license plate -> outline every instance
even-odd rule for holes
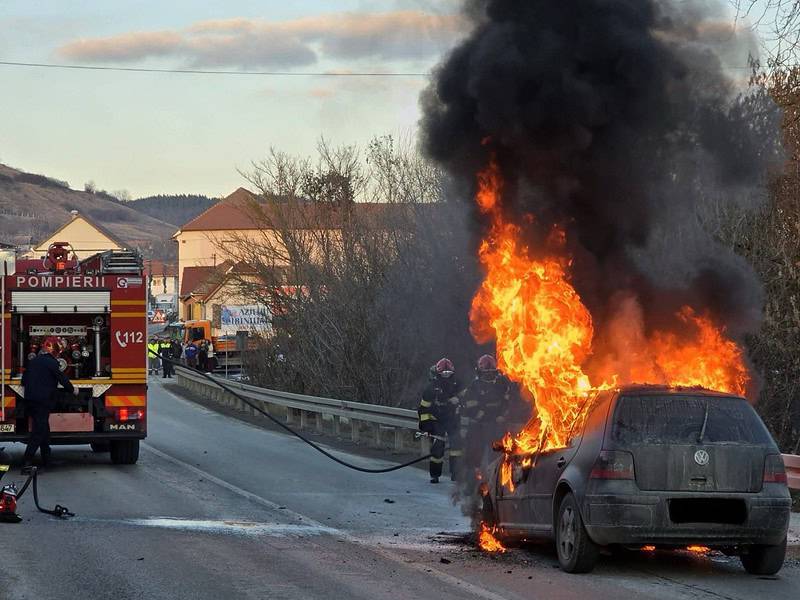
[[[0,424],[0,433],[14,433],[15,431],[15,424]]]

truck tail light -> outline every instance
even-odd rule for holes
[[[763,478],[763,483],[777,483],[787,485],[787,476],[784,463],[780,454],[771,454],[766,457]]]
[[[117,413],[118,421],[123,422],[138,420],[142,419],[144,415],[144,411],[140,409],[136,409],[127,407],[119,408]]]
[[[631,453],[622,451],[611,451],[603,450],[598,457],[590,473],[590,479],[613,480],[632,480],[635,478],[633,457]]]

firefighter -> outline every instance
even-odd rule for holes
[[[509,380],[499,372],[494,356],[487,354],[480,357],[477,362],[475,379],[461,392],[461,399],[460,432],[466,452],[465,463],[472,467],[479,467],[486,451],[490,448],[493,441],[502,438],[508,430],[510,419],[514,417],[514,390]]]
[[[460,458],[462,453],[458,426],[459,404],[458,394],[460,390],[453,363],[448,358],[442,358],[429,371],[429,381],[423,393],[418,407],[419,429],[432,437],[431,456],[429,464],[430,483],[438,483],[443,469],[445,443],[449,442],[450,479],[456,481]]]
[[[167,339],[162,339],[159,344],[159,354],[162,360],[163,374],[163,378],[172,378],[174,370],[173,363],[172,364],[173,357],[172,342]]]
[[[41,353],[29,362],[22,378],[22,384],[24,388],[27,411],[31,418],[33,426],[24,455],[24,466],[30,466],[38,448],[41,453],[42,464],[47,465],[51,452],[49,441],[50,432],[49,425],[49,416],[55,405],[55,392],[59,382],[68,393],[72,393],[77,396],[79,392],[60,369],[56,357],[61,350],[58,338],[50,337],[43,342]]]

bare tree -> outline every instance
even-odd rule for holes
[[[442,202],[441,174],[417,155],[410,144],[398,144],[391,136],[374,139],[363,152],[354,146],[333,147],[322,139],[315,158],[293,158],[274,150],[245,175],[261,194],[244,208],[259,228],[255,236],[242,234],[225,248],[237,266],[229,274],[242,296],[270,306],[275,314],[275,335],[263,341],[262,352],[251,354],[250,371],[262,384],[294,391],[383,404],[413,406],[429,366],[445,353],[466,365],[474,359],[467,323],[469,299],[478,279],[463,204]]]

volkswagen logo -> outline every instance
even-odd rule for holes
[[[694,459],[697,464],[702,466],[707,465],[710,459],[709,453],[704,450],[697,450],[694,455]]]

